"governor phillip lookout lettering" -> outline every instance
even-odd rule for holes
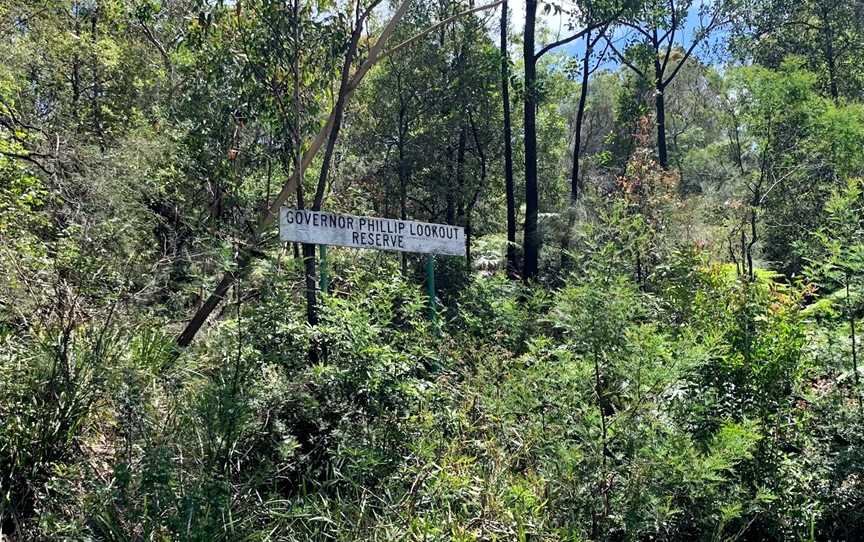
[[[280,240],[323,245],[331,245],[393,251],[464,256],[465,252],[465,237],[464,228],[458,226],[373,217],[363,217],[322,212],[282,208],[280,212]]]

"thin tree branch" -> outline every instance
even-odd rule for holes
[[[50,176],[54,175],[54,171],[49,169],[43,164],[41,162],[34,158],[34,156],[45,157],[49,157],[43,154],[33,153],[24,154],[0,149],[0,154],[11,158],[18,159],[31,163]]]
[[[677,15],[675,11],[675,7],[674,0],[670,0],[671,24],[670,28],[661,40],[661,42],[666,39],[667,35],[670,36],[664,57],[661,67],[660,73],[665,74],[674,44],[675,36],[678,24]]]
[[[613,20],[617,19],[621,12],[614,15],[604,22],[591,24],[575,34],[563,39],[550,43],[544,47],[534,55],[535,61],[540,59],[547,52],[555,48],[581,38],[590,32],[599,28],[604,28],[601,32],[605,32]]]
[[[639,26],[634,24],[627,21],[620,21],[619,19],[618,23],[622,25],[630,28],[644,35],[647,39],[652,40],[652,35],[648,33],[649,32]]]
[[[636,73],[640,78],[647,79],[645,73],[630,62],[626,58],[615,46],[613,42],[604,34],[604,39],[609,47],[615,54],[622,63]]]
[[[498,0],[498,1],[478,7],[463,11],[445,19],[431,26],[419,33],[389,49],[381,54],[381,58],[387,57],[419,40],[427,35],[448,24],[462,17],[473,13],[490,9],[502,4],[504,0]]]
[[[686,51],[683,57],[676,66],[668,78],[661,83],[664,87],[675,78],[677,74],[690,57],[697,46],[714,30],[724,25],[728,21],[717,21],[721,7],[712,14],[710,22],[706,25],[699,29],[690,46]]]

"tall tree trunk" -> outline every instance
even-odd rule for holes
[[[317,325],[318,321],[317,308],[315,244],[303,243],[301,250],[303,259],[307,322],[311,325]],[[297,195],[298,209],[303,209],[306,207],[305,202],[303,185],[301,180],[297,187]]]
[[[97,25],[99,16],[100,7],[98,2],[97,2],[91,15],[91,38],[93,43],[94,51],[91,58],[91,66],[93,78],[92,107],[94,130],[98,139],[100,151],[104,153],[106,149],[103,128],[100,100],[102,91],[97,54],[96,52],[98,40],[98,29]]]
[[[399,154],[399,218],[403,220],[408,220],[408,162],[405,156],[405,135],[408,131],[404,121],[404,108],[399,110],[399,140],[397,143]],[[408,255],[403,252],[399,252],[399,266],[403,277],[408,277]]]
[[[574,139],[573,163],[571,177],[571,204],[577,204],[579,193],[581,138],[590,72],[591,40],[591,32],[586,33],[586,49],[583,60],[582,78],[576,120]]]
[[[464,196],[465,172],[465,161],[467,138],[466,128],[463,122],[460,128],[457,151],[456,172],[456,189],[454,195],[456,206],[456,217],[454,224],[461,222],[464,218],[465,208]]]
[[[302,249],[304,264],[307,311],[307,320],[310,325],[315,326],[318,322],[317,297],[316,270],[316,253],[314,244],[303,243]]]
[[[572,259],[569,252],[570,248],[570,238],[576,219],[576,211],[575,207],[578,201],[579,194],[580,172],[581,138],[590,72],[590,59],[592,51],[591,32],[590,29],[585,36],[586,47],[583,59],[581,86],[574,131],[574,148],[572,161],[570,207],[567,213],[567,225],[561,241],[561,264],[562,270],[569,270],[572,266]]]
[[[830,24],[829,14],[826,7],[822,5],[820,10],[820,14],[822,19],[822,36],[824,44],[824,48],[825,60],[827,65],[829,78],[829,90],[832,98],[836,103],[839,98],[839,93],[837,80],[836,59],[833,42],[833,37]]]
[[[303,142],[301,123],[300,119],[302,112],[300,97],[300,50],[295,48],[300,45],[300,0],[293,0],[295,31],[294,35],[295,53],[293,61],[294,89],[294,99],[296,111],[295,129],[295,168],[299,174],[297,189],[298,208],[304,209],[305,205],[303,193],[304,189],[303,183],[304,179],[303,156],[302,148]],[[302,249],[304,269],[307,322],[312,326],[317,325],[318,319],[315,248],[314,244],[303,243]],[[345,104],[339,99],[334,110],[334,125],[328,137],[327,148],[332,152],[331,140],[335,142],[334,132],[338,134],[336,128],[341,120],[340,109],[340,103]],[[322,184],[326,183],[327,174],[325,170],[319,178],[318,188],[313,205],[314,206],[319,196],[323,201],[323,191]],[[316,361],[317,349],[314,344],[310,352],[310,361]]]
[[[535,25],[537,0],[526,0],[525,24],[523,45],[524,69],[524,136],[525,158],[525,199],[526,209],[524,231],[524,253],[523,276],[526,280],[536,278],[538,271],[540,241],[538,227],[539,199],[537,177],[536,105],[536,63],[534,50],[535,44]]]
[[[514,277],[518,271],[516,243],[516,216],[515,189],[513,172],[511,115],[509,91],[509,57],[507,48],[508,18],[508,9],[506,0],[501,7],[500,39],[502,100],[503,110],[504,165],[506,201],[507,231],[506,266],[508,276]]]
[[[663,77],[663,73],[659,59],[659,55],[655,55],[655,103],[657,138],[657,145],[658,159],[660,166],[664,169],[668,169],[668,157],[666,136],[665,101]]]

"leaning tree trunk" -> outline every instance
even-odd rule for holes
[[[580,168],[581,142],[581,138],[590,72],[591,36],[590,31],[586,35],[586,49],[583,60],[582,79],[575,126],[574,141],[573,163],[571,175],[571,204],[574,205],[578,202],[579,190]]]
[[[295,171],[285,184],[273,202],[262,213],[248,243],[240,248],[234,262],[234,268],[224,274],[216,287],[187,324],[177,339],[177,347],[181,349],[187,347],[213,311],[220,303],[233,282],[248,272],[249,266],[253,259],[263,254],[259,249],[276,219],[280,208],[295,191],[300,179],[299,171]],[[347,102],[369,70],[382,58],[406,47],[439,27],[465,15],[495,7],[500,4],[501,0],[489,4],[467,10],[430,27],[385,52],[384,47],[409,7],[409,1],[402,2],[381,32],[379,38],[367,53],[366,59],[354,73],[344,93],[344,100]],[[309,167],[336,124],[337,111],[333,109],[325,124],[310,144],[302,158],[301,170]]]
[[[233,282],[248,272],[249,265],[255,257],[261,254],[258,250],[262,240],[277,218],[280,208],[295,191],[300,180],[300,171],[308,168],[336,125],[337,109],[333,108],[326,122],[303,155],[300,170],[295,170],[274,200],[259,218],[257,226],[248,244],[240,249],[235,260],[235,268],[225,273],[215,289],[199,308],[177,338],[177,347],[182,348],[187,347],[213,311],[220,303]],[[371,67],[383,56],[383,48],[396,26],[407,10],[409,2],[402,2],[367,55],[366,61],[356,70],[344,92],[344,101],[348,100]]]

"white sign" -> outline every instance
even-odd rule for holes
[[[460,256],[466,254],[464,228],[456,226],[384,218],[355,216],[285,208],[280,209],[280,240],[285,241],[406,252],[443,254]]]

